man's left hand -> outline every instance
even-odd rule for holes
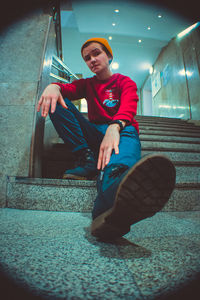
[[[120,132],[120,126],[117,124],[111,124],[107,129],[106,133],[100,146],[99,156],[98,158],[97,169],[102,169],[102,171],[109,162],[113,149],[115,152],[115,154],[119,154],[119,150]]]

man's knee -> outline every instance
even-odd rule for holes
[[[66,99],[65,98],[65,102],[68,108],[69,109],[64,108],[61,104],[57,103],[56,108],[54,112],[55,113],[51,113],[51,106],[49,111],[49,115],[52,121],[53,120],[54,120],[60,117],[62,117],[66,115],[67,114],[72,114],[73,110],[73,106],[74,106],[71,102],[70,100]]]
[[[127,137],[125,136],[129,137],[139,139],[139,136],[136,129],[132,126],[130,125],[131,126],[126,126],[122,131],[120,135],[122,138],[122,136]]]

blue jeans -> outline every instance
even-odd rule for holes
[[[108,124],[96,124],[92,123],[85,118],[68,99],[65,99],[66,104],[68,107],[68,109],[64,109],[61,105],[57,104],[56,110],[52,115],[50,112],[50,117],[56,130],[58,134],[68,146],[71,151],[75,152],[82,149],[90,148],[93,152],[97,161],[100,146],[104,136],[108,127]],[[131,125],[126,127],[120,132],[119,154],[115,154],[113,150],[108,166],[118,164],[122,164],[131,167],[141,158],[141,146],[138,134],[135,128]]]

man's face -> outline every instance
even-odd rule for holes
[[[83,49],[83,57],[86,63],[91,71],[96,74],[99,74],[109,69],[109,58],[106,53],[102,48],[101,44],[94,42],[93,42],[87,46],[87,47]]]

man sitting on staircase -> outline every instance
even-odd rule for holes
[[[134,118],[136,114],[138,98],[136,84],[129,77],[119,74],[112,74],[110,67],[113,57],[113,52],[107,40],[103,38],[91,38],[84,43],[81,49],[82,57],[91,71],[96,75],[92,78],[80,79],[68,84],[53,83],[47,86],[38,103],[38,109],[44,118],[49,114],[55,128],[60,136],[79,160],[78,166],[73,169],[64,171],[63,179],[93,179],[97,176],[97,196],[94,202],[92,217],[91,234],[103,240],[109,240],[117,238],[129,232],[131,225],[143,219],[151,216],[163,208],[172,193],[175,183],[175,169],[171,161],[166,157],[154,154],[141,158],[141,146],[138,133],[139,133],[138,123]],[[79,112],[71,101],[86,97],[88,108],[88,120]]]

